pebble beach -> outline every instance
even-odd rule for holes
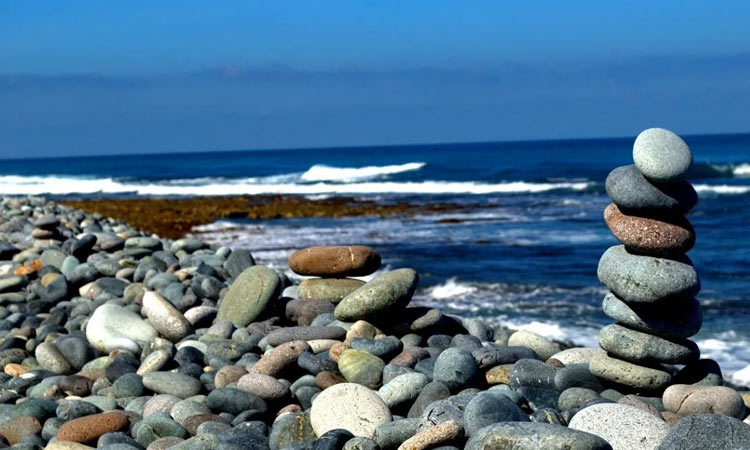
[[[699,238],[685,215],[697,202],[696,191],[685,178],[693,160],[688,146],[668,130],[649,129],[634,142],[633,164],[612,169],[605,188],[612,203],[603,212],[604,222],[621,245],[603,249],[597,275],[608,291],[601,308],[615,322],[602,328],[598,347],[578,347],[539,334],[412,303],[421,275],[408,266],[379,271],[387,263],[376,248],[353,243],[299,248],[288,258],[288,272],[256,264],[251,248],[212,247],[199,238],[164,238],[102,214],[91,213],[39,197],[3,197],[0,201],[0,361],[0,445],[20,449],[309,449],[313,450],[508,449],[750,449],[750,394],[725,381],[718,363],[701,356],[699,346],[689,339],[701,330],[700,279],[687,253]]]

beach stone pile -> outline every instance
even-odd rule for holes
[[[599,345],[607,352],[597,355],[592,361],[590,367],[592,373],[627,390],[649,394],[660,393],[671,383],[698,383],[702,385],[721,385],[722,379],[716,364],[708,360],[701,360],[698,346],[688,338],[699,332],[702,322],[701,306],[694,296],[700,291],[700,282],[692,263],[685,253],[695,245],[695,229],[684,216],[697,202],[696,192],[685,179],[693,161],[691,150],[681,138],[669,130],[653,128],[644,131],[636,138],[633,148],[634,165],[619,167],[610,173],[606,182],[607,192],[613,202],[604,210],[604,219],[611,232],[623,244],[609,248],[600,259],[597,276],[610,290],[603,300],[603,311],[617,322],[603,328],[599,335]],[[684,369],[675,373],[674,365],[684,365]]]
[[[292,254],[288,266],[306,278],[297,283],[279,269],[258,265],[247,249],[213,248],[193,237],[173,241],[140,232],[117,220],[68,208],[39,198],[2,198],[0,206],[0,446],[16,449],[207,450],[273,449],[308,450],[469,449],[636,449],[747,448],[750,438],[743,397],[731,387],[687,384],[670,386],[661,397],[634,396],[608,387],[588,369],[602,349],[569,347],[528,331],[513,331],[501,325],[448,314],[412,303],[420,277],[409,267],[383,271],[377,251],[361,246],[312,247]]]

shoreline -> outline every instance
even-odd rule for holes
[[[156,197],[138,197],[124,198],[114,197],[90,199],[59,199],[58,203],[85,211],[119,219],[141,230],[167,238],[176,239],[183,237],[196,226],[209,224],[221,219],[248,219],[261,220],[283,218],[387,216],[410,216],[424,214],[434,214],[464,210],[470,206],[447,202],[420,204],[408,201],[384,203],[348,196],[311,199],[304,196],[286,195],[262,195],[258,196],[231,196],[174,198]]]
[[[0,434],[10,443],[57,449],[85,449],[117,444],[124,450],[155,448],[273,448],[316,449],[325,444],[337,449],[404,449],[446,446],[475,450],[503,438],[519,449],[539,448],[541,438],[551,448],[608,449],[611,443],[668,444],[675,450],[697,428],[710,434],[701,438],[708,442],[731,427],[733,444],[750,440],[745,397],[703,363],[674,374],[684,383],[659,391],[636,393],[590,374],[588,364],[602,349],[566,346],[536,333],[494,325],[480,319],[443,314],[439,309],[410,304],[420,277],[407,267],[386,272],[367,282],[341,279],[370,275],[382,266],[375,249],[354,246],[301,249],[289,258],[289,266],[297,275],[314,276],[297,285],[271,268],[257,265],[248,249],[210,248],[196,237],[174,240],[146,235],[124,222],[41,199],[3,197],[0,201],[0,260],[0,344],[4,375],[0,382]]]

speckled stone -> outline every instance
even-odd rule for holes
[[[370,275],[380,267],[381,260],[379,254],[370,247],[362,246],[319,246],[306,248],[293,253],[289,258],[289,266],[291,270],[300,275],[341,278],[339,277],[362,276]]]
[[[630,254],[623,245],[617,245],[609,248],[602,256],[599,262],[597,273],[600,281],[616,294],[620,298],[626,302],[653,303],[668,299],[693,297],[700,289],[700,283],[693,265],[675,260]]]
[[[667,255],[678,255],[688,252],[695,243],[695,230],[688,220],[681,216],[675,216],[668,219],[664,218],[657,219],[624,214],[619,209],[613,202],[604,210],[604,219],[611,232],[629,251],[654,256]]]
[[[750,448],[750,426],[737,419],[727,416],[711,414],[695,414],[680,419],[676,424],[672,426],[658,450],[734,450]]]
[[[509,337],[508,346],[524,347],[532,349],[540,356],[542,360],[545,360],[561,350],[560,346],[547,338],[536,333],[526,330],[518,330]]]
[[[237,389],[253,394],[265,400],[272,400],[281,398],[287,395],[289,391],[288,387],[272,376],[251,372],[240,378],[237,382]]]
[[[681,416],[702,413],[720,414],[740,419],[744,418],[745,408],[743,400],[739,393],[732,388],[721,386],[696,386],[680,384],[676,384],[667,388],[663,394],[664,407],[669,411]]]
[[[589,365],[591,373],[601,378],[617,383],[637,389],[657,391],[666,387],[670,380],[670,374],[663,370],[638,365],[608,356],[607,354],[597,354],[591,361]]]
[[[609,292],[603,299],[602,306],[604,313],[611,318],[628,327],[668,338],[685,338],[695,335],[700,329],[702,325],[702,311],[699,301],[693,298],[683,300],[678,304],[662,305],[638,304],[634,303],[628,304]]]
[[[455,391],[468,386],[474,380],[478,372],[477,364],[471,352],[458,348],[448,348],[439,355],[435,363],[433,371],[433,380],[442,383],[452,390]]]
[[[666,339],[639,331],[633,330],[617,324],[612,324],[602,328],[599,337],[599,343],[602,349],[606,350],[613,356],[633,362],[657,362],[669,364],[684,364],[698,359],[700,355],[700,350],[694,342],[686,339]]]
[[[408,439],[398,447],[398,450],[422,450],[430,448],[434,448],[442,444],[455,440],[463,435],[463,428],[460,422],[455,420],[448,420],[426,430],[420,432]]]
[[[143,375],[142,381],[145,387],[159,394],[170,394],[183,399],[198,394],[202,387],[200,381],[190,376],[181,373],[165,372],[150,372]]]
[[[684,179],[693,162],[692,154],[687,144],[674,132],[661,128],[650,128],[640,133],[635,140],[633,147],[633,159],[636,167],[649,180],[661,183],[673,183]]]
[[[160,335],[174,342],[178,342],[188,334],[192,332],[192,326],[179,310],[157,292],[149,291],[144,294],[142,301],[142,313],[146,315],[151,325],[158,331]]]
[[[0,426],[0,434],[7,440],[9,444],[14,445],[24,436],[38,434],[42,429],[40,422],[34,417],[26,416],[22,416],[7,421]]]
[[[570,421],[569,428],[590,433],[599,436],[608,442],[615,449],[651,449],[656,450],[669,431],[669,426],[663,421],[646,412],[632,406],[610,403],[608,404],[597,404],[581,409]]]
[[[336,307],[334,314],[337,319],[343,321],[354,321],[362,319],[367,320],[371,318],[382,316],[388,313],[392,313],[406,307],[415,292],[419,279],[417,272],[412,269],[405,268],[388,272],[375,278],[346,296]]]
[[[319,394],[313,402],[310,414],[311,423],[316,434],[320,436],[333,429],[344,429],[357,436],[372,438],[376,427],[381,424],[392,420],[390,410],[377,393],[361,385],[352,383],[343,383],[330,387]]]
[[[119,431],[125,429],[129,424],[128,418],[125,413],[117,411],[103,413],[85,416],[68,421],[61,426],[57,434],[57,439],[65,441],[69,441],[83,443],[91,442],[97,439],[102,435],[106,433]]]

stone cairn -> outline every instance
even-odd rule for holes
[[[672,382],[689,382],[690,372],[710,360],[698,360],[700,353],[696,344],[687,338],[696,334],[702,325],[701,305],[694,297],[700,289],[698,276],[690,260],[685,254],[695,244],[695,230],[684,216],[697,202],[696,190],[684,179],[692,163],[692,154],[686,143],[671,131],[659,128],[644,130],[636,139],[633,148],[634,165],[615,168],[606,179],[606,190],[613,203],[604,210],[604,219],[611,232],[623,244],[609,248],[601,257],[598,268],[598,279],[611,290],[603,299],[603,311],[617,322],[604,327],[599,334],[599,346],[606,351],[593,358],[589,365],[592,374],[626,389],[644,393],[661,391]],[[685,372],[672,376],[665,365],[687,364]]]

